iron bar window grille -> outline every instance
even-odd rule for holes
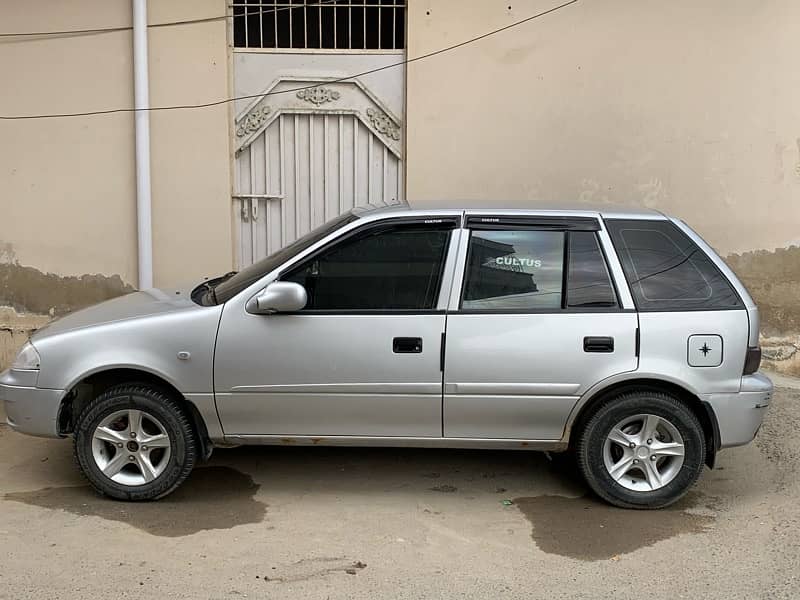
[[[402,0],[278,0],[270,2],[262,0],[234,0],[230,6],[233,16],[233,36],[235,48],[362,50],[402,50],[405,46],[405,16],[406,2]]]

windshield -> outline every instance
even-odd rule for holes
[[[331,220],[263,259],[245,268],[241,271],[220,283],[214,289],[214,298],[217,304],[222,304],[256,281],[275,269],[289,259],[335,231],[359,218],[351,212],[347,212]]]

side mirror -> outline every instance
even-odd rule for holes
[[[246,305],[246,310],[251,313],[258,314],[270,314],[282,312],[294,312],[303,309],[307,302],[307,293],[304,287],[294,282],[282,282],[278,281],[270,284],[257,295],[250,299]]]

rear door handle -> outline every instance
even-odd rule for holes
[[[585,352],[592,352],[609,353],[614,352],[614,337],[598,336],[588,336],[583,338],[583,348]]]
[[[393,340],[393,353],[422,353],[422,338],[418,337],[395,337]]]

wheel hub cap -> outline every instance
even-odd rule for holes
[[[624,419],[616,424],[608,434],[603,449],[603,458],[605,466],[611,478],[624,488],[634,491],[653,491],[668,485],[679,473],[684,460],[684,441],[676,427],[666,418],[650,414],[639,414]]]
[[[150,414],[137,409],[127,409],[114,412],[103,419],[95,429],[92,439],[92,455],[96,465],[103,474],[114,482],[128,486],[140,486],[153,481],[163,473],[167,466],[171,455],[171,445],[169,436],[163,424]]]

